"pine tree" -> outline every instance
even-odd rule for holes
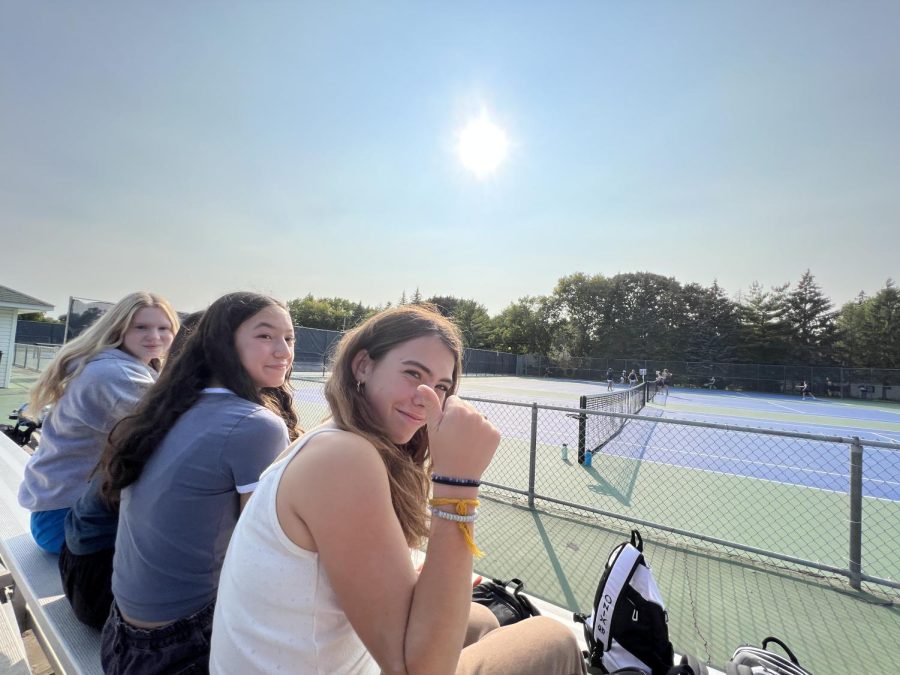
[[[795,360],[800,364],[807,365],[832,363],[835,359],[834,347],[837,337],[835,322],[836,312],[832,311],[833,303],[822,291],[811,272],[807,269],[795,287],[786,297],[787,312],[785,317],[790,321]]]

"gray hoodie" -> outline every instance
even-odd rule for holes
[[[92,358],[78,376],[69,383],[43,423],[39,447],[28,461],[18,495],[19,505],[32,511],[45,511],[71,507],[85,489],[85,484],[98,461],[109,433],[117,421],[129,414],[156,379],[157,375],[153,369],[118,348],[109,348]]]

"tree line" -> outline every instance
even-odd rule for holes
[[[767,288],[757,282],[730,298],[720,285],[681,284],[676,279],[646,272],[622,273],[611,277],[576,273],[560,278],[550,295],[521,297],[493,317],[477,300],[445,296],[423,297],[418,288],[409,298],[404,291],[396,304],[431,303],[459,326],[467,347],[526,354],[539,354],[562,360],[580,356],[724,363],[760,363],[778,365],[839,365],[849,367],[900,368],[900,290],[890,278],[872,297],[863,292],[837,310],[808,269],[795,284],[787,283]],[[287,302],[293,323],[307,327],[344,331],[393,303],[371,307],[343,298],[316,298],[311,294]],[[53,321],[42,314],[22,315],[21,319]],[[90,315],[78,318],[88,323],[97,317]]]
[[[622,273],[611,277],[576,273],[560,278],[550,295],[521,297],[493,317],[477,300],[445,296],[423,297],[418,288],[408,299],[404,291],[397,304],[430,302],[459,326],[467,347],[544,355],[563,359],[579,356],[624,357],[636,359],[811,365],[839,365],[854,367],[900,368],[900,291],[891,279],[872,297],[863,293],[837,310],[807,269],[795,284],[788,283],[767,288],[756,282],[731,298],[715,281],[710,287],[695,283],[681,284],[676,279],[646,272]],[[314,298],[311,294],[287,303],[295,325],[343,331],[393,303],[372,307],[342,298]]]

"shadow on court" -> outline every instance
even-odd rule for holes
[[[589,486],[589,490],[595,493],[612,497],[622,504],[630,506],[633,493],[643,459],[648,448],[657,425],[652,423],[646,424],[625,424],[619,433],[594,453],[592,466],[583,469],[595,480],[595,485]],[[662,417],[663,411],[645,408],[641,415],[649,417]]]

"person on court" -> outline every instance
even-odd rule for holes
[[[804,380],[800,385],[801,397],[804,401],[808,397],[812,399],[816,399],[815,398],[810,391],[808,383]]]
[[[613,391],[613,384],[614,376],[612,368],[608,366],[606,373],[607,391]]]

